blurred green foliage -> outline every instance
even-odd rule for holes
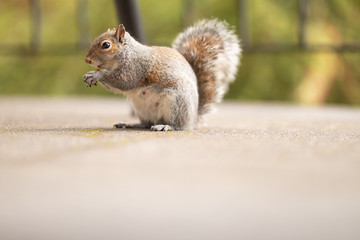
[[[38,54],[31,54],[30,47],[31,27],[30,1],[20,0],[0,0],[0,66],[0,94],[25,94],[70,95],[86,94],[93,95],[113,95],[101,87],[87,88],[82,81],[82,75],[92,69],[83,61],[87,50],[78,48],[79,34],[77,16],[77,1],[73,0],[54,1],[48,0],[41,0],[42,14],[41,48]],[[317,68],[318,63],[329,60],[329,53],[293,51],[274,53],[244,53],[237,79],[231,86],[226,98],[248,100],[295,101],[303,103],[333,103],[360,104],[360,52],[351,52],[339,54],[331,53],[336,56],[330,66],[337,66],[336,71],[328,72],[327,65]],[[186,19],[184,12],[185,0],[164,1],[160,0],[139,0],[144,27],[149,44],[170,46],[172,41],[185,26],[185,22],[214,17],[226,20],[238,30],[238,0],[192,0],[192,19]],[[360,11],[360,0],[309,0],[309,13],[308,28],[306,33],[309,44],[321,44],[340,45],[346,42],[360,42],[360,22],[358,18]],[[274,43],[297,44],[298,32],[298,0],[249,0],[249,13],[252,45]],[[89,17],[89,41],[109,28],[117,26],[118,22],[113,0],[88,0],[87,12]],[[307,95],[306,91],[315,92]]]

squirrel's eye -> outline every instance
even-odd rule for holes
[[[110,43],[106,41],[107,42],[103,42],[101,46],[102,49],[106,49],[110,47]]]

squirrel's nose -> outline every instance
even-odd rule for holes
[[[91,64],[92,61],[91,60],[89,57],[86,57],[85,60],[86,63]]]

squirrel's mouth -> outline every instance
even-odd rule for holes
[[[100,70],[103,64],[99,64],[101,65],[97,65],[95,69],[96,71]]]

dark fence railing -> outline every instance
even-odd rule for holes
[[[298,0],[298,25],[297,29],[298,35],[298,41],[294,43],[269,42],[265,44],[253,44],[251,37],[250,7],[249,5],[251,0],[238,0],[238,5],[239,33],[243,46],[245,52],[252,53],[266,53],[289,52],[299,51],[318,52],[336,52],[340,53],[349,52],[360,52],[360,43],[345,43],[341,45],[315,44],[309,44],[306,37],[308,18],[309,4],[309,0]],[[86,11],[88,0],[77,0],[77,16],[79,37],[78,43],[70,44],[58,44],[41,46],[42,13],[41,4],[41,0],[29,0],[30,4],[32,29],[31,27],[31,38],[29,46],[5,44],[0,42],[0,55],[16,55],[20,54],[24,55],[37,53],[41,50],[41,54],[50,55],[70,55],[75,54],[80,50],[88,47],[89,31],[89,18]],[[146,43],[145,35],[142,26],[137,0],[114,0],[114,4],[120,21],[125,24],[128,31],[137,39],[141,42]],[[193,20],[193,9],[194,5],[192,0],[183,0],[183,18],[184,26]]]
[[[251,41],[250,34],[251,30],[250,25],[251,27],[249,12],[249,2],[252,0],[238,0],[239,12],[239,33],[241,38],[246,52],[257,53],[261,53],[292,52],[296,51],[319,52],[335,52],[339,53],[348,52],[360,52],[360,43],[345,43],[340,45],[318,44],[309,44],[307,41],[307,34],[306,36],[307,29],[309,6],[309,0],[295,0],[299,2],[298,3],[298,30],[297,28],[298,36],[298,42],[293,44],[285,43],[279,43],[269,42],[265,44],[253,44]]]

